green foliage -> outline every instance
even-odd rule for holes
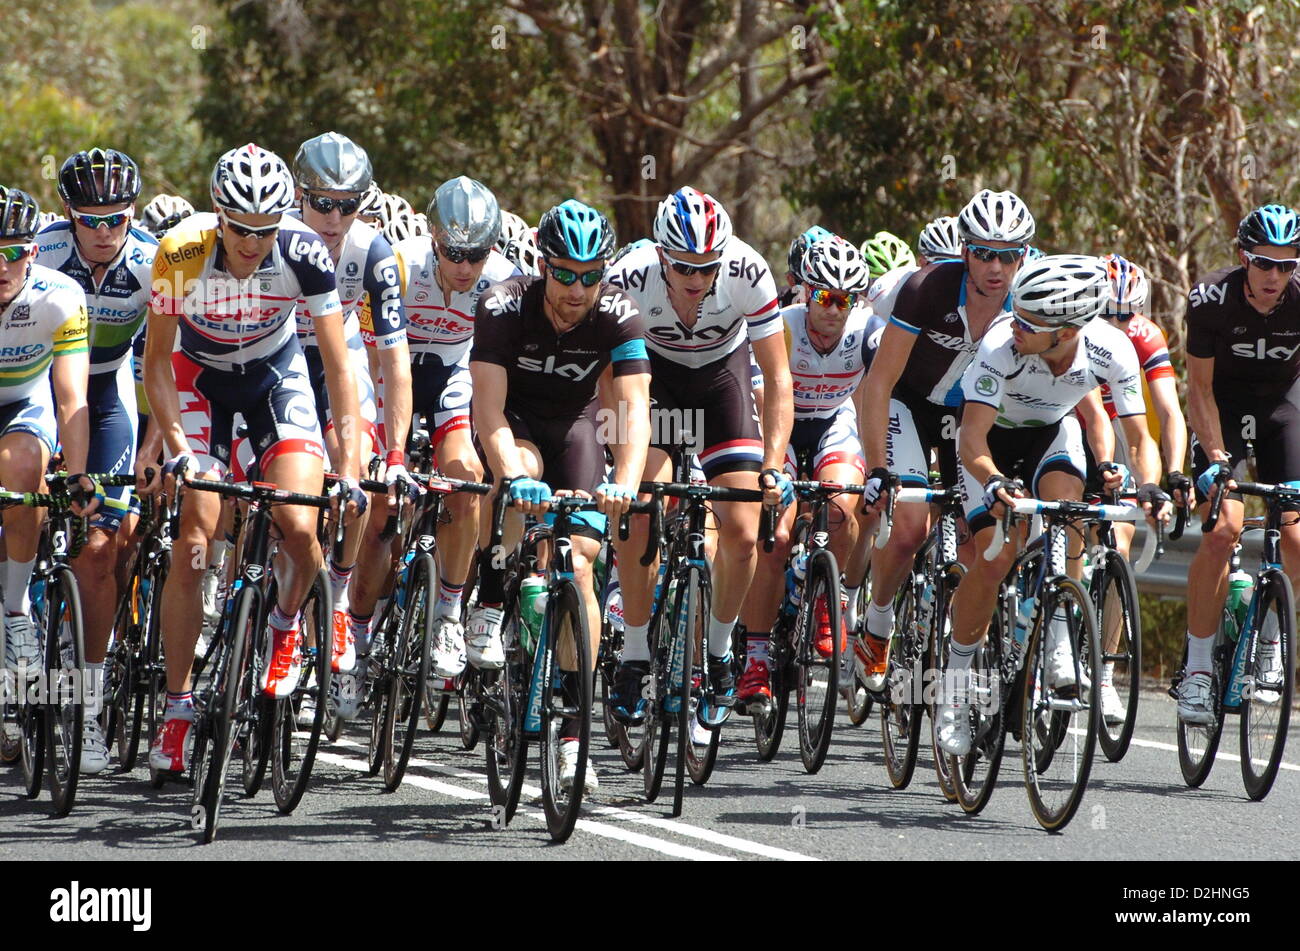
[[[1187,605],[1185,600],[1159,597],[1154,595],[1139,594],[1144,674],[1166,683],[1180,665],[1186,640],[1187,622]]]

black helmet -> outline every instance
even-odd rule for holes
[[[615,249],[616,241],[614,229],[603,214],[576,199],[569,199],[545,212],[538,226],[537,245],[544,258],[564,258],[582,262],[608,259]]]
[[[136,164],[129,156],[116,150],[96,148],[74,154],[65,161],[60,171],[58,190],[64,201],[72,207],[83,207],[109,205],[135,201],[141,190],[140,172]]]
[[[38,229],[39,208],[36,202],[29,194],[19,189],[0,186],[0,240],[12,239],[29,240],[33,239]]]
[[[1289,246],[1300,248],[1300,217],[1294,209],[1277,204],[1270,204],[1254,209],[1240,222],[1237,234],[1238,246],[1243,249],[1252,249],[1260,245]]]

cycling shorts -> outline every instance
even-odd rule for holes
[[[454,430],[470,430],[470,414],[472,395],[472,378],[467,367],[456,365],[447,366],[430,356],[422,361],[420,354],[413,356],[412,382],[413,414],[425,415],[432,447],[436,450],[446,436]]]
[[[28,396],[0,407],[0,438],[19,432],[34,436],[45,446],[49,454],[54,455],[57,445],[57,424],[51,389],[47,386],[38,387]]]
[[[958,473],[956,440],[961,416],[960,408],[936,405],[927,400],[895,396],[890,400],[886,442],[886,467],[898,476],[904,485],[914,487],[928,487],[931,453],[936,453],[943,484],[950,487],[957,485]]]
[[[862,446],[859,439],[857,418],[853,405],[849,403],[840,407],[833,417],[797,419],[793,425],[785,462],[785,472],[794,480],[804,475],[814,479],[823,468],[833,465],[851,465],[860,473],[865,474],[865,463]]]
[[[379,436],[376,424],[377,410],[374,388],[364,350],[358,352],[350,349],[362,424],[362,433],[369,438],[372,452],[379,447]],[[304,356],[315,399],[318,423],[323,433],[329,433],[335,426],[329,406],[324,366],[318,347],[309,347],[304,350]]]
[[[125,475],[133,471],[137,447],[137,402],[131,360],[123,361],[115,371],[93,374],[89,378],[87,396],[90,426],[89,448],[86,467],[88,472],[96,474]],[[98,508],[89,525],[111,533],[116,532],[124,516],[133,509],[133,489],[128,487],[105,488]]]
[[[214,472],[223,478],[231,468],[234,417],[239,413],[246,423],[252,451],[264,472],[278,455],[299,452],[326,459],[316,407],[304,357],[294,340],[270,357],[239,372],[206,368],[179,351],[172,355],[183,426],[189,444],[198,461],[200,473]]]
[[[652,420],[651,446],[670,454],[681,445],[697,451],[706,477],[711,480],[724,473],[761,470],[764,454],[761,430],[753,395],[748,347],[739,347],[727,356],[703,367],[690,368],[650,353],[651,377],[650,392]]]
[[[1083,482],[1087,471],[1081,427],[1076,417],[1071,415],[1056,423],[1042,427],[992,428],[988,434],[987,441],[995,465],[1000,473],[1009,478],[1022,480],[1031,496],[1039,497],[1039,482],[1046,473],[1060,471],[1073,475]],[[988,512],[983,500],[984,486],[962,466],[960,487],[966,518],[972,534],[994,525],[994,519]]]
[[[1254,451],[1258,482],[1274,484],[1300,480],[1300,379],[1286,394],[1266,400],[1256,398],[1229,402],[1216,396],[1220,427],[1225,449],[1232,458],[1235,476],[1239,479],[1248,479],[1246,461],[1251,447]],[[1191,437],[1193,482],[1209,467],[1209,459],[1193,433]],[[1196,498],[1198,504],[1207,500],[1197,489]],[[1299,511],[1300,505],[1287,505],[1284,510]],[[1229,497],[1240,499],[1236,494]]]

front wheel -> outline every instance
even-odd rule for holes
[[[917,700],[915,694],[925,680],[922,669],[924,632],[919,624],[915,608],[915,586],[909,578],[905,583],[896,609],[893,640],[890,651],[886,698],[880,709],[881,729],[887,774],[894,789],[904,789],[910,784],[916,764],[924,708]]]
[[[1141,626],[1134,578],[1128,562],[1119,552],[1108,549],[1104,563],[1094,566],[1089,592],[1093,600],[1102,646],[1102,683],[1113,687],[1122,708],[1113,724],[1105,717],[1104,702],[1098,737],[1102,750],[1108,761],[1119,762],[1127,752],[1136,723],[1141,681]]]
[[[957,802],[967,814],[977,814],[985,808],[995,788],[1005,745],[1007,701],[1002,669],[1007,636],[1008,612],[1000,595],[984,644],[976,650],[971,666],[969,692],[972,741],[970,752],[963,756],[946,756],[947,770]],[[938,750],[937,736],[938,712],[936,708],[934,720]],[[947,664],[942,669],[947,677]]]
[[[809,557],[803,593],[802,628],[797,644],[795,673],[798,731],[801,759],[808,774],[816,774],[824,763],[830,743],[838,700],[838,679],[841,655],[846,646],[841,614],[839,571],[833,554],[827,549],[817,549]]]
[[[1207,724],[1188,723],[1179,717],[1177,721],[1177,742],[1180,770],[1186,783],[1193,788],[1199,788],[1208,778],[1214,764],[1222,733],[1224,719],[1223,694],[1232,655],[1231,644],[1226,635],[1227,626],[1235,622],[1224,613],[1213,647],[1210,698],[1211,721]]]
[[[429,673],[436,593],[434,560],[428,553],[422,553],[409,565],[405,593],[406,602],[400,630],[391,658],[390,677],[383,721],[383,772],[385,789],[390,792],[398,789],[410,758],[421,712],[421,703]]]
[[[84,724],[86,673],[84,651],[84,636],[80,597],[75,579],[70,569],[56,570],[46,583],[47,612],[45,617],[47,686],[50,692],[44,718],[50,789],[56,816],[65,817],[72,810],[78,785]]]
[[[518,595],[509,600],[514,606],[506,617],[502,631],[505,666],[486,688],[490,713],[484,740],[489,794],[494,811],[500,810],[502,824],[509,824],[516,811],[525,775],[528,741],[524,731],[524,719],[533,661],[521,642],[519,636]]]
[[[1243,779],[1249,798],[1256,801],[1262,800],[1269,792],[1278,772],[1287,736],[1294,688],[1295,654],[1295,615],[1294,598],[1289,578],[1279,570],[1265,573],[1254,619],[1248,632],[1255,640],[1250,646],[1253,660],[1248,667],[1240,709],[1241,761]]]
[[[589,754],[592,698],[592,669],[585,609],[575,584],[565,580],[548,601],[546,624],[540,663],[544,663],[540,739],[543,807],[552,841],[565,842],[573,831],[582,803]],[[561,751],[562,744],[572,772],[567,782],[562,774]]]
[[[272,744],[272,786],[278,809],[284,814],[290,814],[301,800],[309,781],[323,728],[330,685],[332,649],[332,596],[327,573],[321,569],[301,610],[300,645],[304,659],[304,668],[298,689],[290,696],[275,702],[268,735]]]

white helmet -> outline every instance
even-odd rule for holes
[[[870,270],[867,262],[857,248],[837,235],[817,240],[805,251],[801,265],[801,275],[808,284],[818,287],[850,293],[865,293],[870,283]]]
[[[399,195],[392,193],[383,193],[379,205],[377,216],[376,226],[382,231],[393,218],[400,214],[414,215],[414,210],[408,201]]]
[[[1140,267],[1117,254],[1111,254],[1102,259],[1107,266],[1111,289],[1111,299],[1105,311],[1109,315],[1130,317],[1144,308],[1149,294],[1149,282],[1144,272]]]
[[[430,235],[430,228],[427,219],[423,214],[419,214],[409,211],[397,210],[382,228],[382,235],[391,245],[411,237],[426,237]]]
[[[956,216],[941,216],[928,223],[921,232],[918,241],[918,251],[930,262],[961,258],[961,237],[958,231]]]
[[[531,232],[531,228],[520,216],[505,210],[501,210],[500,233],[495,246],[497,251],[503,253],[511,242],[522,238],[524,234]]]
[[[152,199],[141,212],[140,219],[142,226],[156,237],[165,232],[185,218],[195,213],[194,207],[183,197],[167,194],[159,194]]]
[[[376,182],[372,179],[370,185],[361,197],[361,202],[357,216],[363,220],[376,220],[381,212],[382,201],[384,194]]]
[[[532,229],[527,229],[523,235],[510,242],[506,247],[504,254],[508,260],[516,266],[524,275],[536,277],[541,275],[539,264],[541,257]]]
[[[1014,306],[1046,325],[1056,328],[1071,326],[1081,327],[1105,310],[1111,294],[1106,262],[1100,258],[1088,255],[1064,254],[1045,256],[1021,266],[1012,282],[1010,292]]]
[[[244,146],[228,151],[217,162],[211,178],[211,194],[214,204],[225,211],[245,214],[278,215],[290,210],[294,204],[294,182],[288,166],[279,156],[250,142]]]
[[[985,189],[974,196],[959,214],[957,227],[961,238],[968,243],[990,240],[1026,244],[1034,237],[1035,225],[1033,217],[1021,199],[1010,191],[996,192]]]
[[[40,212],[37,217],[36,226],[36,230],[38,233],[50,225],[65,219],[56,212],[48,211],[46,212]]]
[[[653,226],[654,241],[668,252],[703,253],[723,250],[732,235],[732,225],[728,214],[714,198],[689,186],[680,189],[667,197],[659,206]]]

